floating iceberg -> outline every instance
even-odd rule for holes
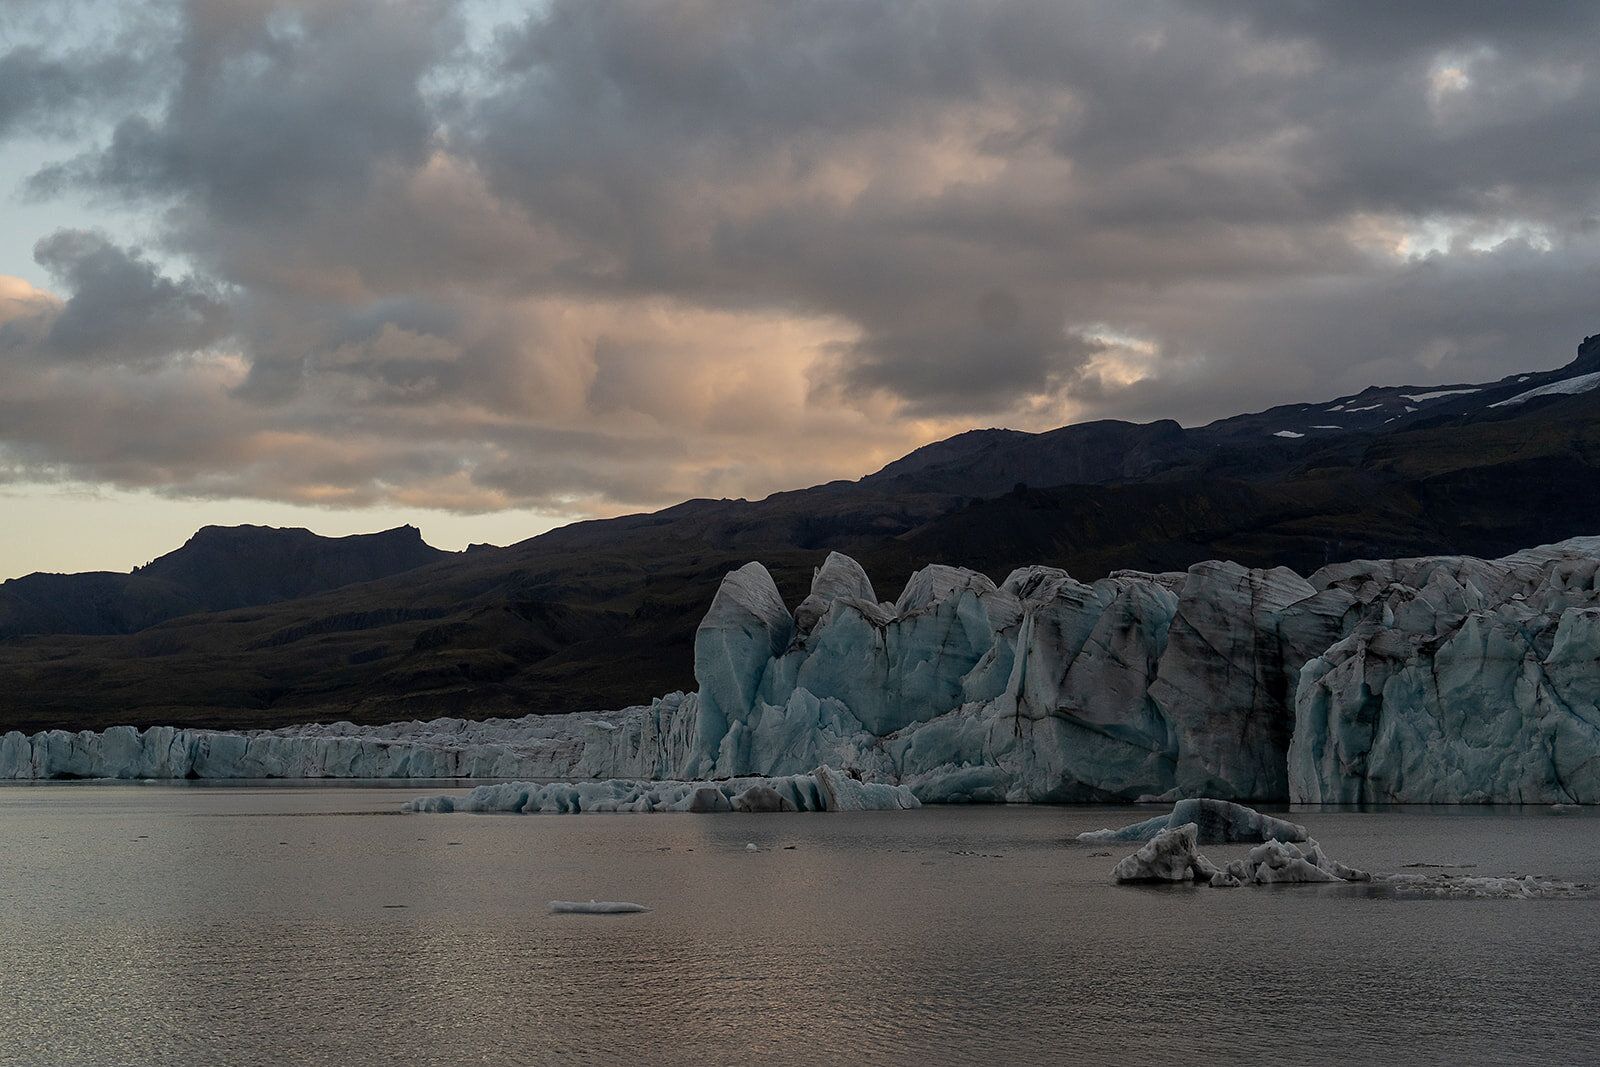
[[[1197,851],[1197,826],[1191,823],[1160,831],[1136,852],[1120,861],[1112,870],[1112,875],[1117,883],[1211,881],[1219,870]]]
[[[592,899],[586,902],[553,900],[549,902],[549,911],[554,914],[624,914],[648,912],[651,908],[636,903],[616,901],[598,901]]]
[[[1136,852],[1120,861],[1110,873],[1117,883],[1202,881],[1214,887],[1234,887],[1250,884],[1320,883],[1371,880],[1371,875],[1328,858],[1315,841],[1307,841],[1304,846],[1270,839],[1250,851],[1248,858],[1231,862],[1220,870],[1198,851],[1198,826],[1192,822],[1158,832]]]
[[[1375,882],[1396,897],[1475,899],[1565,899],[1594,897],[1596,886],[1534,875],[1512,876],[1470,876],[1450,874],[1393,874],[1373,878]]]
[[[1206,845],[1239,842],[1264,842],[1270,839],[1289,842],[1308,841],[1307,831],[1303,826],[1260,813],[1244,805],[1208,798],[1180,800],[1170,813],[1114,830],[1104,829],[1077,834],[1077,840],[1086,843],[1150,842],[1161,831],[1192,823],[1197,826],[1199,844]]]
[[[1369,873],[1346,865],[1327,856],[1316,841],[1307,839],[1304,847],[1288,842],[1269,840],[1251,850],[1246,859],[1230,862],[1225,869],[1214,875],[1211,882],[1213,886],[1237,886],[1247,884],[1280,884],[1346,882],[1365,882],[1373,880]]]
[[[1179,804],[1171,815],[1117,830],[1080,835],[1079,840],[1106,841],[1142,839],[1117,836],[1156,827],[1139,850],[1118,862],[1110,872],[1117,883],[1174,883],[1203,882],[1216,889],[1252,885],[1365,883],[1368,891],[1403,898],[1421,897],[1491,899],[1563,899],[1595,896],[1596,886],[1537,876],[1482,876],[1440,872],[1373,874],[1330,858],[1317,841],[1305,837],[1303,828],[1284,823],[1302,832],[1298,842],[1268,839],[1250,850],[1245,858],[1233,860],[1220,869],[1197,850],[1206,840],[1196,822],[1155,825],[1177,819],[1184,810],[1219,811],[1223,806],[1207,800],[1198,807]],[[1232,825],[1252,828],[1255,824],[1243,815],[1235,815]],[[1214,837],[1211,843],[1225,843],[1221,837]]]
[[[527,783],[519,782],[479,786],[460,798],[444,795],[420,797],[404,804],[401,810],[413,813],[490,812],[526,814],[639,813],[668,812],[809,812],[863,810],[903,810],[920,806],[916,798],[907,787],[857,781],[824,765],[807,774],[768,778],[740,778],[711,781],[659,781],[624,779],[584,782]]]

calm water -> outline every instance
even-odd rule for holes
[[[1067,841],[1079,831],[1149,817],[1150,809],[984,808],[783,816],[401,816],[400,801],[441,788],[44,784],[0,788],[0,1061],[8,1063],[971,1063],[1171,1063],[1220,1057],[1237,1061],[1579,1062],[1592,1060],[1600,1034],[1600,900],[1416,900],[1342,886],[1263,889],[1135,889],[1109,884],[1110,858]],[[1358,866],[1393,871],[1411,863],[1474,864],[1471,874],[1535,873],[1600,884],[1600,814],[1433,809],[1400,813],[1298,813],[1333,856]],[[647,903],[652,913],[616,916],[549,915],[548,900],[593,898]],[[1206,850],[1215,861],[1246,851],[1230,845]]]

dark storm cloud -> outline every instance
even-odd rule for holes
[[[848,389],[886,389],[922,410],[976,411],[1069,377],[1085,356],[1061,325],[1101,319],[1124,303],[1113,290],[1140,285],[1151,304],[1192,279],[1261,281],[1371,268],[1367,253],[1333,230],[1359,213],[1472,215],[1566,227],[1595,206],[1592,169],[1584,164],[1600,110],[1578,9],[1543,5],[1510,19],[1475,7],[1456,25],[1442,15],[1369,13],[1370,49],[1315,4],[1294,19],[1273,5],[1207,20],[1205,10],[1143,3],[1110,10],[1055,4],[901,5],[869,12],[850,4],[556,5],[508,53],[509,84],[483,105],[479,151],[498,189],[596,254],[572,263],[573,274],[597,287],[680,292],[710,302],[740,295],[793,300],[850,317],[865,333],[837,374]],[[1004,335],[985,327],[974,305],[995,286],[1022,295],[1018,319]],[[846,196],[828,196],[829,167],[869,172]],[[1246,342],[1218,360],[1285,359]],[[1507,48],[1545,42],[1538,55],[1494,53],[1503,30]],[[1489,52],[1434,54],[1460,40]]]
[[[43,175],[43,182],[97,186],[132,196],[179,196],[205,209],[214,221],[268,224],[305,211],[318,198],[348,199],[363,192],[373,168],[391,160],[412,166],[424,157],[434,126],[422,96],[421,79],[452,45],[457,23],[443,4],[420,1],[280,4],[196,2],[187,4],[186,34],[177,49],[177,67],[164,111],[156,117],[133,113],[118,121],[106,148]]]
[[[162,275],[155,265],[135,252],[118,248],[102,235],[85,231],[60,231],[37,243],[34,258],[72,293],[63,306],[52,315],[41,345],[45,353],[67,358],[122,363],[141,363],[207,348],[227,334],[229,321],[228,307],[192,279],[176,281]]]
[[[193,0],[170,8],[173,33],[124,31],[115,47],[0,54],[0,134],[66,119],[49,100],[100,101],[104,137],[39,172],[35,191],[114,198],[153,222],[150,257],[78,233],[40,243],[65,303],[22,303],[5,329],[12,356],[73,365],[73,376],[0,384],[14,410],[102,410],[98,452],[33,419],[10,442],[126,480],[307,499],[431,499],[462,507],[583,500],[646,506],[697,493],[741,495],[867,470],[933,435],[996,422],[1035,428],[1106,414],[1192,421],[1389,382],[1461,381],[1558,363],[1595,322],[1600,206],[1592,157],[1600,123],[1594,6],[1145,0],[1123,4],[698,0],[663,3],[553,0],[489,35],[466,0]],[[155,448],[114,446],[155,412],[172,421]],[[99,391],[132,388],[100,365],[160,367],[113,404]],[[120,109],[104,91],[121,77],[145,88]],[[168,355],[208,351],[185,372]]]
[[[1525,0],[1512,4],[1491,0],[1412,0],[1403,4],[1378,0],[1190,0],[1198,9],[1244,19],[1264,33],[1311,39],[1349,59],[1360,62],[1389,59],[1399,54],[1465,42],[1492,41],[1502,43],[1545,45],[1554,40],[1579,41],[1587,34],[1591,40],[1600,18],[1594,5],[1583,0]]]

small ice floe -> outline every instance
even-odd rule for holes
[[[648,912],[651,908],[637,903],[618,901],[599,901],[592,899],[586,902],[553,900],[549,902],[549,911],[554,914],[622,914]]]
[[[1549,810],[1554,814],[1569,814],[1578,812],[1582,810],[1582,806],[1578,804],[1566,803],[1555,803],[1551,805]]]
[[[1448,874],[1419,874],[1382,875],[1374,879],[1375,884],[1388,888],[1394,896],[1457,899],[1563,899],[1593,897],[1597,888],[1591,884],[1569,882],[1542,876],[1483,876]]]
[[[1459,864],[1428,862],[1419,862],[1406,863],[1401,866],[1404,868],[1432,868],[1441,869],[1450,868],[1457,869],[1474,868],[1478,865],[1474,863]]]
[[[754,843],[747,843],[744,849],[748,852],[756,852],[760,851],[759,847]]]

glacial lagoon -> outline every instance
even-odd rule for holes
[[[1108,871],[1132,846],[1076,844],[1075,834],[1157,815],[1150,807],[928,807],[912,811],[741,815],[400,815],[400,804],[416,795],[463,790],[461,783],[44,783],[0,786],[0,1063],[923,1063],[1344,1062],[1576,1062],[1591,1056],[1600,1032],[1592,997],[1600,966],[1600,896],[1588,892],[1554,899],[1473,899],[1354,884],[1229,889],[1114,886]],[[1298,808],[1293,814],[1337,858],[1371,870],[1460,877],[1533,874],[1600,887],[1600,810],[1416,806],[1372,813]],[[640,902],[651,911],[617,915],[551,914],[552,899]],[[1236,859],[1249,845],[1207,847],[1212,860]]]

